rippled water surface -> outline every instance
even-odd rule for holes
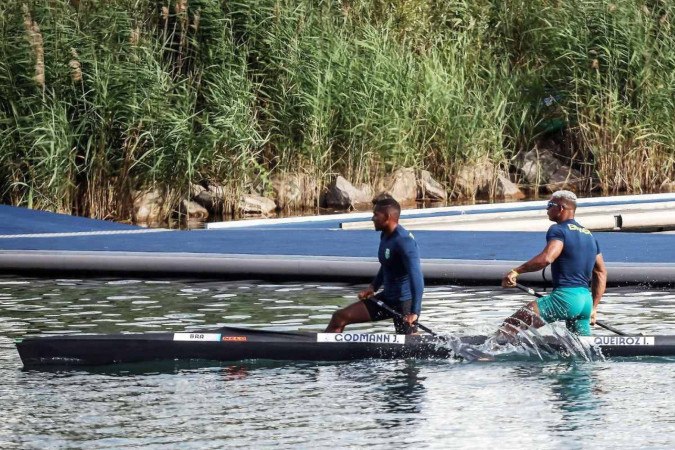
[[[64,371],[24,371],[12,340],[27,335],[43,334],[172,331],[227,325],[280,330],[322,330],[336,308],[348,304],[363,286],[346,284],[292,283],[273,284],[256,280],[232,282],[189,280],[48,279],[5,277],[0,278],[0,402],[0,448],[263,448],[267,447],[478,448],[671,448],[675,442],[675,359],[655,358],[589,361],[583,358],[515,358],[489,363],[446,361],[364,361],[337,363],[277,362],[207,363],[170,363]],[[437,332],[459,334],[487,333],[495,329],[501,319],[532,298],[523,293],[491,287],[430,286],[425,293],[423,323]],[[612,288],[601,306],[602,319],[623,331],[650,334],[675,334],[675,290]],[[392,326],[382,323],[351,327],[360,330],[388,332]]]

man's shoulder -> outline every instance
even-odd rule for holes
[[[404,228],[399,225],[396,229],[392,236],[393,245],[402,251],[406,252],[412,249],[417,249],[418,245],[413,234]]]
[[[574,233],[576,232],[592,236],[592,233],[582,225],[578,223],[575,219],[571,219],[558,223],[556,223],[550,226],[547,233],[547,237],[563,236],[569,233]]]
[[[562,222],[552,224],[549,228],[549,230],[561,230],[565,231],[570,230],[574,230],[580,228],[585,228],[574,219],[569,219]]]
[[[560,240],[565,240],[565,236],[567,233],[569,228],[568,225],[571,221],[563,221],[565,222],[555,223],[550,226],[546,234],[547,242],[553,239]]]
[[[414,240],[415,238],[412,232],[408,231],[407,229],[400,225],[398,225],[395,230],[394,233],[394,237],[398,240],[405,240],[410,239]]]
[[[566,226],[567,222],[563,222],[559,223],[554,223],[548,227],[548,233],[555,232],[559,232],[563,231],[567,228]]]

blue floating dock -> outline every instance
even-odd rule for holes
[[[371,213],[362,213],[300,218],[252,220],[214,224],[209,229],[185,231],[153,229],[0,205],[0,267],[6,272],[31,272],[36,271],[103,274],[132,273],[150,276],[269,277],[333,279],[371,279],[379,266],[376,257],[380,234],[372,230],[343,230],[341,224],[370,219]],[[514,231],[468,231],[414,231],[422,255],[425,278],[430,281],[476,282],[497,283],[505,272],[541,251],[545,245],[545,233]],[[610,284],[675,284],[675,234],[647,233],[595,232],[607,264]],[[501,211],[542,210],[545,202],[521,202],[513,203],[403,211],[403,218],[466,214],[480,214]],[[580,199],[579,207],[601,204],[656,203],[675,200],[675,194]],[[542,282],[541,273],[522,275],[523,282]]]

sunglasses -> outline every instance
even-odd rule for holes
[[[558,207],[561,209],[561,210],[565,208],[563,206],[558,204],[551,201],[550,200],[547,204],[546,208],[547,210],[551,208]]]

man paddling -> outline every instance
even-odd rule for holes
[[[418,247],[413,235],[398,224],[401,208],[398,202],[390,196],[377,201],[374,206],[372,220],[376,231],[381,231],[381,237],[378,256],[381,265],[379,271],[370,285],[358,294],[359,301],[337,311],[333,315],[326,329],[330,333],[341,333],[348,324],[383,320],[393,318],[395,327],[397,333],[412,334],[417,332],[416,322],[420,314],[424,284]],[[402,315],[402,319],[379,307],[370,297],[375,297]],[[383,291],[375,294],[381,286]]]
[[[579,224],[574,218],[577,205],[577,197],[573,192],[561,190],[552,194],[547,206],[548,219],[556,223],[549,228],[546,236],[547,244],[541,253],[505,274],[502,280],[502,287],[516,287],[516,277],[522,273],[538,271],[551,264],[553,292],[530,303],[505,320],[500,330],[502,333],[513,336],[524,326],[540,327],[549,322],[565,320],[569,330],[580,335],[591,335],[590,325],[595,324],[598,305],[605,291],[607,274],[604,261],[597,241],[590,231]]]

